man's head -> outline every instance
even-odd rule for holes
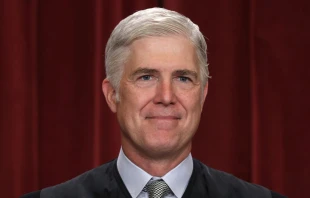
[[[116,113],[122,132],[122,145],[125,152],[140,156],[152,158],[175,155],[189,152],[191,148],[191,140],[198,127],[203,105],[207,92],[207,84],[208,72],[205,40],[198,27],[187,18],[175,12],[159,8],[153,8],[137,12],[123,20],[119,23],[112,33],[106,47],[106,69],[107,77],[103,82],[103,90],[108,104],[112,111]]]
[[[105,62],[107,79],[111,82],[112,86],[118,91],[120,79],[122,75],[124,62],[125,63],[130,52],[129,47],[135,40],[146,37],[177,35],[183,36],[187,38],[191,41],[195,48],[197,59],[200,69],[200,78],[204,86],[207,82],[209,74],[206,51],[207,53],[207,46],[203,34],[199,31],[199,27],[188,18],[174,11],[161,8],[151,8],[144,10],[138,11],[124,19],[115,27],[107,43],[105,53]],[[117,93],[117,99],[118,97],[118,92]]]

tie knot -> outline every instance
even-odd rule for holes
[[[148,193],[149,194],[149,198],[161,198],[171,193],[171,189],[169,187],[166,183],[166,182],[161,179],[162,180],[157,180],[148,182],[148,183],[145,188],[145,189]]]

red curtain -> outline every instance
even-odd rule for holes
[[[137,10],[160,5],[184,14],[200,26],[201,30],[207,38],[211,77],[208,94],[199,130],[194,139],[193,156],[215,168],[229,172],[245,180],[260,184],[291,197],[307,197],[310,174],[309,134],[308,123],[310,119],[310,109],[308,51],[310,47],[310,0],[298,0],[291,2],[276,0],[228,0],[210,1],[198,0],[189,2],[185,0],[148,1],[140,0],[131,1],[121,0],[67,0],[63,1],[15,0],[0,0],[0,190],[2,197],[15,198],[24,193],[56,184],[69,179],[85,171],[117,157],[120,146],[120,138],[119,129],[115,117],[108,108],[101,92],[101,82],[104,78],[104,52],[105,44],[114,26],[123,18]]]

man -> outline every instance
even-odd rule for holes
[[[175,12],[159,8],[153,8],[136,12],[119,23],[112,33],[106,47],[106,70],[107,78],[102,82],[102,87],[108,106],[117,116],[121,131],[121,141],[122,147],[117,159],[85,173],[67,182],[26,195],[23,197],[60,198],[71,198],[79,197],[83,198],[116,197],[120,198],[131,197],[160,197],[179,198],[184,197],[237,198],[259,198],[284,197],[263,187],[248,183],[226,173],[212,169],[192,158],[191,153],[192,139],[198,127],[203,106],[208,90],[208,68],[206,52],[207,47],[203,36],[198,27],[187,18]]]

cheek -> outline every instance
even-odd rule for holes
[[[178,96],[178,100],[181,104],[187,111],[188,113],[192,112],[201,111],[201,103],[202,105],[201,98],[201,94],[200,90],[195,90],[189,91],[179,90],[177,96]]]
[[[127,112],[127,114],[139,114],[142,109],[150,102],[152,101],[152,91],[151,91],[147,89],[138,89],[131,86],[126,86],[128,87],[124,87],[122,92],[120,94],[120,103],[119,103],[122,109],[122,110]]]

